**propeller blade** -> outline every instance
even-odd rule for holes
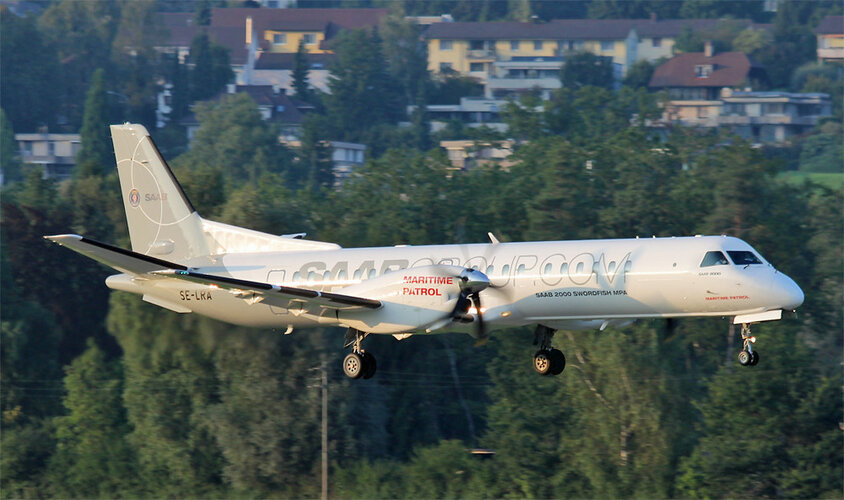
[[[488,335],[483,319],[482,308],[480,299],[479,292],[477,292],[471,295],[472,302],[475,308],[476,312],[477,323],[476,336],[479,339],[486,339]]]

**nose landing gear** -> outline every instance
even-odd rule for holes
[[[533,360],[533,366],[536,372],[543,376],[556,375],[560,374],[565,369],[566,359],[562,351],[552,347],[551,342],[555,330],[538,324],[535,334],[534,344],[540,343],[540,348],[535,354]]]
[[[372,377],[376,372],[377,364],[375,357],[370,353],[362,350],[361,346],[362,340],[369,334],[358,330],[350,328],[346,334],[346,341],[344,347],[352,346],[352,352],[345,356],[343,363],[343,368],[344,374],[350,378],[355,379],[361,378],[368,379]]]
[[[742,350],[738,355],[739,363],[743,366],[754,366],[758,364],[759,360],[758,352],[754,351],[752,347],[756,340],[751,334],[750,325],[745,322],[742,326],[741,333],[743,344]]]

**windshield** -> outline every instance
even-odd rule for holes
[[[719,265],[728,265],[729,263],[727,259],[722,252],[718,251],[710,251],[705,254],[702,263],[701,261],[700,267],[707,267]]]
[[[739,265],[743,265],[762,264],[762,261],[753,253],[749,251],[727,251],[734,264]]]

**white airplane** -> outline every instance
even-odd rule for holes
[[[143,300],[178,313],[195,313],[242,326],[285,328],[288,334],[296,327],[333,326],[348,328],[345,347],[352,347],[342,364],[347,377],[370,378],[376,371],[375,357],[361,347],[368,334],[390,334],[400,340],[411,335],[463,330],[484,341],[490,330],[537,324],[533,368],[542,375],[557,375],[565,368],[565,356],[550,343],[557,329],[600,329],[628,324],[636,319],[729,316],[742,327],[743,348],[738,357],[742,365],[755,365],[759,360],[749,328],[752,323],[781,319],[783,310],[795,310],[805,297],[796,283],[764,260],[751,246],[739,239],[727,236],[501,243],[491,234],[485,244],[378,247],[345,249],[336,244],[302,239],[302,235],[273,235],[203,219],[192,206],[143,125],[111,125],[111,129],[132,251],[71,234],[45,237],[121,272],[106,279],[107,287],[141,295]]]

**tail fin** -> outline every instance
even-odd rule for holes
[[[208,243],[203,233],[202,220],[185,195],[145,128],[141,125],[128,123],[123,125],[111,125],[111,131],[124,205],[133,251],[146,255],[166,256],[168,261],[183,262],[191,258],[209,254]]]

